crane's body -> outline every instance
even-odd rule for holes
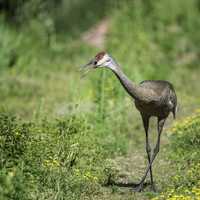
[[[92,66],[93,69],[98,68],[104,67],[110,69],[116,76],[119,80],[122,85],[127,92],[133,99],[136,107],[139,111],[141,115],[146,136],[146,150],[148,158],[148,165],[144,175],[141,180],[134,189],[134,191],[141,191],[143,187],[144,182],[147,176],[148,172],[150,172],[151,185],[153,190],[155,190],[152,171],[152,164],[155,158],[159,151],[160,147],[160,138],[164,124],[171,111],[175,119],[177,103],[177,99],[175,91],[173,85],[167,81],[159,80],[149,80],[143,81],[139,84],[136,84],[130,80],[128,78],[123,72],[120,67],[112,57],[105,52],[99,52],[89,63],[84,66],[84,68]],[[158,121],[157,127],[158,131],[158,135],[156,145],[152,153],[151,148],[149,141],[148,128],[149,130],[149,120],[151,116],[157,117]]]
[[[173,87],[172,84],[167,81],[157,80],[148,80],[140,83],[139,86],[144,88],[148,90],[153,90],[159,98],[151,101],[147,103],[139,100],[135,100],[135,105],[138,110],[142,113],[149,116],[153,116],[161,118],[165,118],[170,114],[168,113],[172,112],[175,119],[177,102],[176,95]]]

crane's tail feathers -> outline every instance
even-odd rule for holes
[[[174,119],[176,118],[177,108],[177,106],[174,106],[173,111],[172,111]]]

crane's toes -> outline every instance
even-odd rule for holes
[[[143,189],[143,183],[139,184],[135,186],[132,188],[133,192],[141,192]]]

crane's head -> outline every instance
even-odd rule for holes
[[[116,62],[114,60],[108,53],[104,52],[99,52],[95,57],[90,60],[87,64],[82,67],[82,69],[94,69],[98,68],[105,67],[112,69],[118,66]]]

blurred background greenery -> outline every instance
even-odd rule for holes
[[[168,156],[169,149],[180,149],[180,144],[172,141],[171,137],[165,134],[163,138],[163,152],[155,165],[155,171],[158,187],[158,194],[150,193],[148,187],[143,194],[134,194],[128,190],[123,190],[113,187],[109,188],[103,187],[109,175],[118,180],[122,176],[126,180],[138,180],[142,174],[146,164],[144,148],[144,135],[139,114],[135,109],[131,100],[110,71],[102,70],[93,71],[84,78],[80,77],[79,66],[84,64],[99,51],[106,50],[114,57],[131,79],[138,83],[143,80],[150,79],[163,79],[172,82],[178,94],[178,118],[182,118],[192,113],[198,108],[200,101],[199,79],[200,71],[200,53],[199,49],[200,37],[200,0],[123,0],[56,0],[0,0],[0,132],[0,199],[6,199],[143,199],[149,199],[168,189],[169,184],[172,188],[180,187],[180,194],[193,197],[197,193],[184,194],[186,189],[191,190],[197,187],[199,181],[187,179],[177,186],[177,182],[170,179],[174,171],[180,174],[191,168],[190,163],[194,164],[199,160],[199,156],[194,156],[188,160],[187,156],[172,157],[173,152]],[[192,140],[182,133],[186,144],[199,144],[198,134],[199,120],[192,128]],[[169,162],[181,164],[169,170]],[[179,141],[180,137],[173,136],[173,141]],[[152,134],[153,140],[157,134]],[[181,171],[181,166],[186,167]],[[182,165],[187,161],[188,165]],[[194,154],[198,152],[197,147]],[[189,146],[185,145],[184,150]],[[126,170],[123,165],[127,166]]]

